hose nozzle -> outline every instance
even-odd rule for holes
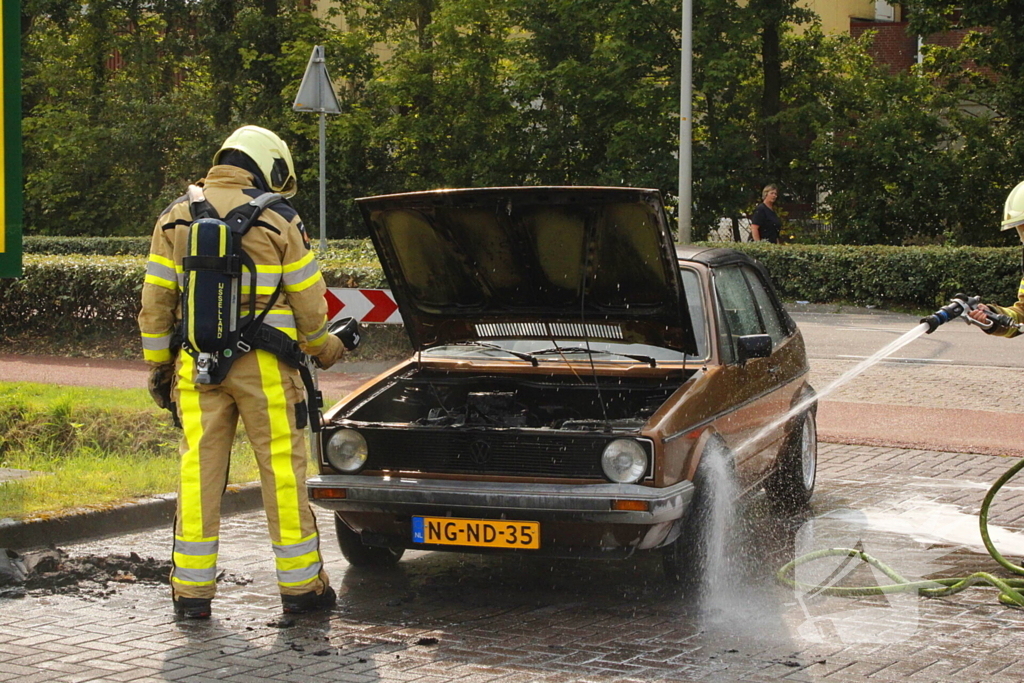
[[[920,322],[928,325],[927,333],[930,334],[941,325],[947,322],[963,315],[977,305],[979,297],[967,297],[966,295],[957,293],[946,306],[944,306],[934,313],[921,319]],[[971,299],[974,299],[972,306]]]

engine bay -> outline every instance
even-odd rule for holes
[[[383,383],[367,395],[336,414],[333,418],[363,423],[394,424],[428,427],[544,428],[560,430],[593,431],[608,429],[639,429],[696,370],[674,371],[670,375],[651,378],[626,378],[582,376],[464,375],[427,369],[412,369]]]

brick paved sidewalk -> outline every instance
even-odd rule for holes
[[[821,478],[811,514],[780,522],[758,497],[745,508],[741,550],[719,572],[730,580],[704,601],[664,584],[656,556],[647,555],[628,562],[555,562],[529,558],[410,552],[395,571],[360,571],[346,566],[335,545],[330,517],[320,515],[327,562],[341,599],[332,613],[282,622],[273,584],[273,563],[260,512],[227,519],[222,532],[222,584],[213,619],[205,623],[174,623],[166,586],[128,585],[101,599],[59,594],[0,600],[0,681],[323,681],[362,682],[711,680],[716,681],[957,681],[1022,680],[1022,613],[999,605],[992,590],[978,590],[943,599],[896,596],[852,600],[812,598],[774,584],[772,571],[800,551],[838,543],[860,545],[914,577],[934,572],[947,576],[995,564],[977,550],[977,540],[952,534],[973,520],[986,486],[1012,463],[1004,457],[823,444]],[[136,552],[162,558],[169,553],[170,533],[163,530],[70,546],[72,553]],[[1024,527],[1024,485],[1012,483],[993,508],[993,522],[1015,528]],[[1024,548],[1024,534],[1005,532],[1006,548]],[[854,569],[858,579],[875,582],[869,571]]]

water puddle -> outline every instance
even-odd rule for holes
[[[890,510],[867,509],[861,510],[839,509],[822,515],[819,519],[834,519],[867,531],[884,532],[901,535],[921,544],[962,546],[986,553],[980,534],[978,516],[963,512],[953,505],[941,503],[919,497],[913,497],[898,503]],[[1009,530],[989,523],[989,535],[1001,553],[1012,556],[1024,556],[1024,533]]]

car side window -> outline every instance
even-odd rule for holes
[[[745,266],[743,270],[752,291],[765,328],[765,333],[769,334],[773,342],[773,346],[777,347],[786,337],[788,332],[780,317],[778,309],[775,303],[758,274],[753,268]]]
[[[702,291],[698,274],[694,271],[686,268],[681,268],[681,279],[697,347],[697,357],[703,359],[707,358],[707,344],[706,321],[703,304]]]
[[[714,280],[719,302],[718,318],[719,338],[720,346],[725,362],[730,362],[736,358],[735,347],[736,339],[742,336],[765,333],[757,308],[757,302],[752,294],[746,278],[740,267],[723,267],[714,270]]]

